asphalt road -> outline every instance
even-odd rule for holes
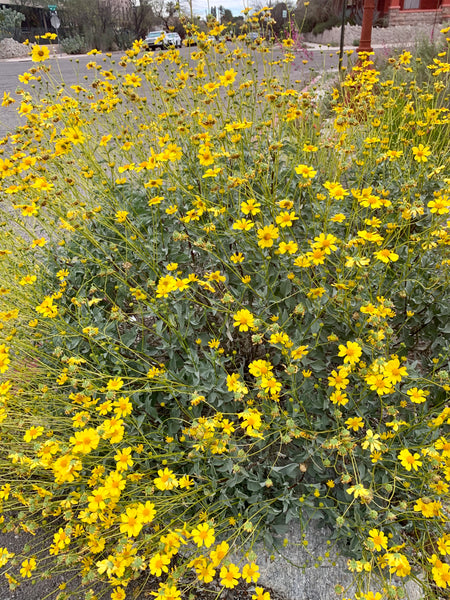
[[[310,81],[322,73],[331,72],[338,67],[337,48],[318,48],[313,50],[295,52],[296,58],[292,66],[292,80],[302,82],[297,85],[306,87]],[[55,82],[65,82],[67,86],[86,83],[84,79],[85,75],[92,76],[92,71],[85,70],[86,64],[94,59],[99,65],[104,57],[100,56],[84,56],[73,57],[64,55],[50,58],[47,64],[51,65],[51,75]],[[18,77],[36,65],[29,58],[21,59],[0,60],[0,102],[4,92],[9,92],[12,96],[18,88],[27,88],[32,94],[34,87],[32,83],[24,86],[19,82]],[[6,107],[0,107],[0,138],[11,132],[26,119],[17,116],[17,103]],[[255,57],[258,61],[258,67],[262,72],[263,60],[267,60],[268,55],[256,53]],[[189,58],[190,53],[197,48],[182,48],[180,52],[184,58]],[[123,52],[112,53],[112,60],[118,62]],[[106,57],[107,65],[110,59]]]

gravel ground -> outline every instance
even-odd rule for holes
[[[67,569],[49,579],[23,579],[19,576],[20,586],[12,591],[4,575],[0,576],[0,600],[56,600],[63,589],[71,600],[84,600],[86,591],[90,589],[89,587],[81,588],[81,579],[77,575],[77,565],[70,570]],[[0,533],[0,547],[4,548],[20,557],[26,544],[32,544],[36,549],[35,555],[39,556],[39,552],[46,557],[45,562],[48,568],[57,564],[55,557],[50,557],[45,549],[49,547],[51,540],[51,536],[39,534],[35,536],[24,533]],[[130,583],[126,590],[126,600],[142,600],[155,597],[150,593],[158,589],[158,583],[155,577],[144,575],[137,580]],[[219,597],[223,600],[251,600],[254,592],[251,587],[244,583],[231,590],[226,590]],[[186,598],[198,600],[216,600],[219,587],[214,591],[211,584],[206,585],[205,589],[198,587],[193,580],[192,585]],[[99,586],[91,586],[98,595],[98,599],[109,600],[110,596],[109,592]],[[265,590],[270,592],[271,600],[288,600],[284,597],[265,586]],[[0,574],[4,573],[4,569],[0,569]],[[63,595],[60,600],[67,598]]]

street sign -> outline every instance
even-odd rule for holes
[[[48,9],[52,12],[55,12],[57,9],[57,5],[48,5]]]
[[[50,22],[51,24],[54,29],[58,30],[58,29],[60,26],[60,20],[58,16],[54,13],[51,15]]]

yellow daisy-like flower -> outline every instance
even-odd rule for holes
[[[214,528],[210,527],[207,523],[201,523],[191,532],[192,538],[198,547],[204,546],[208,548],[214,543],[215,539],[214,532]]]
[[[23,437],[23,438],[26,442],[30,442],[35,439],[41,436],[44,432],[44,427],[40,426],[32,426],[31,428],[27,430]]]
[[[420,163],[423,162],[427,162],[429,158],[427,157],[431,155],[431,151],[429,147],[430,146],[425,146],[422,144],[418,144],[420,145],[416,147],[416,146],[412,148],[412,151],[414,156],[414,160]]]
[[[243,565],[242,572],[242,578],[248,583],[252,583],[250,582],[256,583],[260,577],[259,568],[254,562]]]
[[[347,363],[351,365],[356,364],[360,359],[362,353],[362,349],[357,342],[348,341],[346,345],[339,345],[339,350],[338,357],[344,357],[344,363]]]
[[[121,519],[120,532],[125,534],[129,537],[134,537],[138,535],[143,527],[143,523],[138,513],[136,508],[128,507],[125,513],[121,514]]]
[[[238,567],[232,563],[227,567],[223,566],[220,571],[221,585],[229,589],[232,589],[238,585],[238,580],[241,576],[240,572]]]
[[[383,532],[376,529],[369,530],[369,536],[368,540],[369,548],[379,551],[383,548],[383,549],[387,549],[388,543],[388,538]]]
[[[26,560],[22,562],[21,566],[20,573],[23,578],[31,578],[32,571],[36,569],[37,564],[35,558],[30,558],[32,559],[26,559]]]
[[[239,327],[239,331],[248,331],[248,329],[254,327],[254,317],[252,313],[246,309],[241,309],[235,313],[233,317],[234,319],[234,327]]]
[[[158,489],[162,491],[167,490],[171,490],[175,487],[178,487],[179,483],[174,473],[166,467],[164,470],[158,470],[158,478],[155,478],[153,482]]]
[[[271,224],[267,226],[257,230],[258,238],[259,238],[258,245],[262,248],[269,248],[273,246],[274,240],[278,238],[279,231],[278,228]]]
[[[50,54],[49,48],[46,46],[34,45],[32,48],[31,57],[33,62],[42,62],[48,59]]]
[[[404,449],[398,454],[398,458],[402,465],[407,471],[411,471],[412,467],[416,472],[418,469],[418,467],[422,466],[422,462],[419,460],[420,456],[418,453],[411,454],[411,453],[408,449]]]

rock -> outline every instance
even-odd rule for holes
[[[311,525],[302,537],[300,523],[291,525],[286,537],[287,544],[281,540],[280,547],[271,554],[262,544],[257,544],[253,549],[257,556],[256,561],[260,568],[261,576],[257,585],[270,588],[288,600],[339,600],[343,597],[353,598],[356,591],[355,576],[347,569],[347,559],[341,556],[329,541],[328,530]],[[405,582],[391,580],[392,584],[404,587],[405,594],[404,598],[408,600],[421,600],[423,596],[419,585],[412,581]],[[357,574],[358,582],[362,586],[359,591],[382,591],[382,584],[376,580],[372,573],[362,574]],[[336,592],[336,585],[342,586],[345,591],[342,596]],[[385,578],[390,579],[387,572]]]
[[[432,40],[441,37],[440,30],[443,26],[438,24],[434,27],[427,25],[412,25],[383,27],[376,27],[372,29],[372,44],[378,45],[391,44],[400,45],[404,44],[409,45],[423,39]],[[338,46],[340,41],[341,27],[335,27],[318,35],[310,33],[304,34],[303,37],[306,42],[316,43],[326,45]],[[361,26],[353,25],[345,25],[345,44],[349,46],[353,44],[358,44],[361,36]]]
[[[29,47],[22,44],[11,38],[6,38],[0,41],[0,59],[24,57],[30,54],[30,50]]]

